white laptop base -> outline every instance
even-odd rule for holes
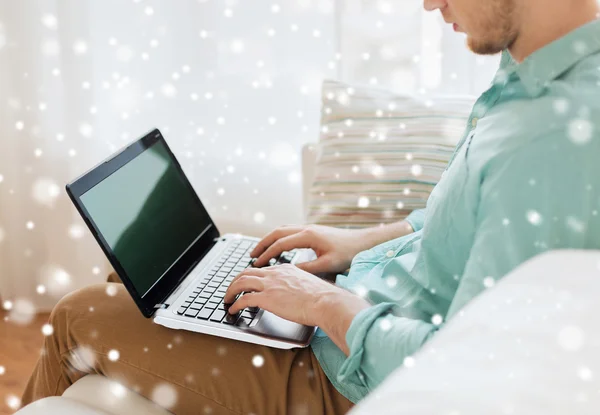
[[[177,311],[196,288],[205,279],[210,279],[208,272],[219,260],[227,249],[237,240],[243,239],[258,242],[258,238],[249,237],[236,234],[227,234],[220,237],[218,242],[186,278],[154,315],[154,322],[169,328],[186,330],[221,337],[283,349],[288,349],[308,346],[317,328],[288,321],[264,310],[258,311],[250,326],[229,325],[221,323],[179,315]],[[292,259],[292,263],[303,262],[309,256],[314,256],[314,252],[302,251]]]

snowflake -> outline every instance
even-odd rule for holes
[[[585,230],[585,226],[584,222],[572,216],[568,216],[566,219],[566,222],[569,228],[573,230],[574,232],[581,233]]]
[[[9,315],[10,321],[16,324],[22,325],[26,325],[30,323],[33,319],[35,317],[36,311],[35,305],[29,300],[24,298],[17,298],[14,302],[9,304],[10,308],[6,308],[6,301],[5,304],[5,309],[10,310]]]
[[[117,382],[112,381],[109,388],[111,392],[115,397],[120,398],[124,397],[125,396],[127,391],[125,387],[121,384]]]
[[[58,185],[51,179],[47,178],[42,178],[35,181],[32,188],[32,196],[35,201],[39,203],[48,207],[53,207],[56,199],[60,193],[60,189]]]
[[[565,114],[568,110],[570,105],[569,100],[568,100],[564,98],[560,98],[555,100],[554,99],[553,105],[554,111],[558,114]]]
[[[421,175],[423,170],[421,165],[417,164],[416,164],[411,167],[411,173],[415,176],[419,176]]]
[[[120,354],[118,350],[112,349],[108,352],[108,358],[109,360],[114,362],[118,360],[120,358]]]
[[[391,288],[395,287],[397,285],[398,281],[396,277],[392,276],[389,276],[385,278],[386,285]]]
[[[117,286],[113,284],[109,284],[106,288],[106,293],[107,295],[112,297],[116,296],[118,289],[117,291]]]
[[[60,52],[60,46],[59,42],[55,39],[50,38],[52,39],[45,39],[42,43],[42,54],[48,57],[57,56]]]
[[[243,52],[245,47],[244,42],[240,39],[235,39],[231,42],[230,47],[231,51],[236,54],[239,54]]]
[[[264,357],[260,355],[255,355],[254,357],[253,355],[252,362],[253,366],[257,367],[262,367],[264,364]]]
[[[366,208],[368,207],[370,203],[369,198],[365,196],[360,196],[362,197],[359,197],[357,205],[361,208]]]
[[[15,410],[19,409],[21,405],[21,400],[16,396],[11,394],[7,395],[7,396],[5,401],[7,406],[12,409]]]
[[[594,127],[592,123],[585,119],[574,119],[569,123],[568,128],[568,137],[574,144],[581,145],[587,144],[591,139],[594,131]]]
[[[383,167],[377,164],[375,164],[375,165],[371,167],[371,174],[376,177],[379,177],[383,175],[384,174],[384,170]]]
[[[161,91],[165,97],[169,98],[173,98],[176,96],[177,92],[175,86],[169,83],[165,83],[161,88]]]
[[[177,392],[174,386],[170,384],[166,383],[159,383],[153,390],[151,396],[151,400],[160,406],[164,408],[169,409],[173,407],[177,402]]]
[[[584,55],[586,52],[588,48],[586,43],[584,41],[580,40],[573,42],[573,48],[577,54]]]
[[[352,289],[353,292],[357,295],[363,298],[364,298],[367,296],[368,292],[367,288],[360,284],[356,284]]]
[[[578,374],[580,378],[584,381],[589,381],[593,379],[593,372],[587,367],[580,367],[578,370]]]
[[[41,20],[44,26],[45,26],[49,29],[53,30],[56,29],[58,21],[57,20],[56,16],[55,16],[51,14],[45,14],[42,18]]]
[[[403,365],[408,368],[414,367],[415,363],[415,359],[413,357],[409,356],[406,356],[403,361]]]
[[[528,210],[526,214],[528,221],[532,224],[536,226],[540,225],[542,221],[542,217],[538,211],[534,210]]]
[[[52,335],[54,330],[51,324],[44,324],[41,330],[44,336],[48,336]]]
[[[129,46],[125,45],[120,45],[116,51],[116,57],[118,61],[123,62],[125,63],[130,61],[133,57],[133,52],[131,48]]]
[[[483,283],[484,287],[489,288],[493,287],[495,285],[495,281],[493,277],[489,276],[484,278]]]
[[[79,39],[80,40],[75,41],[73,45],[73,50],[76,55],[82,55],[86,53],[88,49],[88,47],[87,43],[83,40]]]
[[[72,239],[80,239],[84,237],[85,232],[84,228],[80,225],[76,224],[70,226],[68,231],[69,235]]]
[[[574,326],[566,326],[559,331],[558,336],[558,342],[560,346],[564,349],[568,351],[576,351],[582,348],[585,340],[585,335],[582,329],[578,327]]]
[[[384,331],[389,331],[391,328],[392,327],[392,323],[389,318],[384,318],[380,320],[380,328]]]
[[[432,324],[438,326],[443,323],[443,318],[440,314],[437,314],[433,315],[431,320]]]
[[[293,171],[288,174],[288,181],[291,183],[299,183],[301,178],[301,176],[299,172],[297,171]]]

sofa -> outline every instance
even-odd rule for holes
[[[521,265],[465,307],[457,317],[448,322],[425,346],[352,410],[351,414],[430,414],[434,415],[527,414],[600,414],[600,323],[600,251],[552,251],[540,255]],[[431,190],[441,175],[465,124],[473,97],[407,97],[370,86],[349,85],[326,79],[322,90],[322,112],[320,141],[302,147],[302,162],[304,215],[308,222],[351,227],[372,226],[401,219],[413,210],[423,207]],[[147,414],[162,415],[170,413],[137,394],[106,378],[96,375],[88,375],[76,382],[62,396],[43,399],[17,411],[19,415],[63,414],[102,415]],[[230,222],[218,223],[220,231],[260,236],[266,231],[253,224],[238,223],[233,217]]]
[[[518,267],[497,284],[470,303],[457,318],[448,322],[420,352],[411,359],[411,364],[396,370],[387,380],[351,411],[352,415],[391,414],[479,415],[484,414],[557,414],[600,414],[600,302],[600,251],[551,251],[534,258]],[[95,415],[127,415],[132,414],[165,415],[170,413],[135,393],[101,376],[88,375],[71,386],[62,396],[43,399],[17,411],[17,415],[68,414]],[[315,145],[306,145],[303,150],[303,174],[305,183],[311,183],[314,172]],[[310,186],[305,185],[305,199]],[[114,399],[98,399],[113,395]]]

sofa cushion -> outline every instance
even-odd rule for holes
[[[600,333],[598,319],[600,312],[600,251],[565,251],[548,252],[533,258],[516,268],[498,283],[475,299],[433,337],[405,366],[398,369],[353,410],[350,414],[439,415],[523,414],[532,415],[598,414],[600,407]]]
[[[115,381],[99,375],[87,375],[82,378],[69,387],[63,394],[63,398],[79,402],[88,406],[112,415],[144,414],[151,415],[167,415],[172,414],[151,401],[136,393],[128,389]]]
[[[13,415],[60,415],[65,414],[88,415],[113,415],[112,413],[106,412],[93,407],[91,407],[86,404],[66,398],[60,397],[48,397],[34,402],[26,406]]]
[[[430,192],[438,181],[465,129],[465,124],[474,101],[473,97],[448,96],[428,97],[401,95],[370,86],[352,85],[327,79],[322,85],[322,112],[320,140],[315,147],[317,161],[314,175],[307,202],[307,222],[334,226],[361,227],[396,221],[405,218],[412,210],[424,207]]]

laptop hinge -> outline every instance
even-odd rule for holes
[[[161,303],[154,305],[154,309],[166,309],[168,306],[165,304]]]

